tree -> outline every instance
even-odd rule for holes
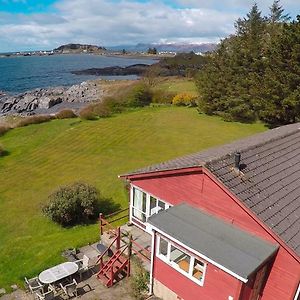
[[[216,51],[210,55],[208,62],[198,74],[196,80],[200,95],[199,110],[208,114],[217,114],[228,120],[250,121],[260,119],[272,125],[292,123],[300,120],[300,77],[300,47],[299,18],[292,22],[287,22],[287,17],[284,13],[279,1],[275,1],[271,9],[272,22],[262,15],[255,3],[245,18],[237,20],[235,24],[236,33],[222,41]]]
[[[156,55],[157,54],[157,50],[154,46],[153,48],[149,48],[147,52],[149,54]]]
[[[270,11],[269,17],[268,19],[270,23],[275,23],[286,22],[290,20],[291,19],[289,15],[290,14],[284,14],[284,10],[282,6],[278,3],[280,3],[280,0],[275,0],[270,8],[269,7]]]

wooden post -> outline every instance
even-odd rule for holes
[[[100,228],[100,237],[102,237],[103,232],[102,217],[102,213],[99,214]]]
[[[128,249],[128,258],[130,258],[132,254],[132,235],[130,232],[129,236]]]
[[[111,281],[110,286],[112,286],[113,285],[114,277],[113,264],[111,267],[111,276],[110,283]]]
[[[128,257],[127,272],[127,277],[129,277],[131,272],[131,263],[132,247],[132,235],[130,232],[129,236],[128,251]]]
[[[117,250],[119,250],[121,245],[120,246],[121,242],[121,234],[120,227],[118,227],[117,230],[117,235],[116,246]]]

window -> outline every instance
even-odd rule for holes
[[[195,257],[194,261],[192,273],[192,276],[198,280],[200,280],[201,281],[203,276],[203,272],[205,267],[205,264],[197,259]]]
[[[147,197],[146,193],[143,192],[137,189],[133,189],[133,202],[132,215],[138,219],[144,222],[146,221],[146,217]]]
[[[204,281],[204,275],[206,267],[206,264],[181,248],[168,240],[158,235],[157,238],[157,256],[175,269],[195,282],[202,286]]]
[[[170,260],[170,262],[175,264],[182,270],[187,273],[189,273],[190,260],[190,256],[186,254],[182,251],[177,248],[173,245],[171,245]]]
[[[165,239],[161,238],[160,239],[159,250],[159,254],[164,256],[167,257],[168,253],[168,243]]]
[[[143,222],[146,222],[148,218],[154,214],[157,214],[160,210],[164,210],[170,207],[169,206],[169,205],[162,201],[136,188],[132,188],[133,195],[132,212],[132,216],[133,216]]]

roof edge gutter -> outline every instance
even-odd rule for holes
[[[173,241],[177,244],[183,248],[187,249],[189,252],[193,253],[206,261],[217,267],[226,273],[234,277],[244,283],[246,283],[248,282],[248,278],[245,278],[228,269],[224,266],[220,264],[219,264],[208,257],[202,254],[186,245],[179,241],[175,238],[169,235],[152,224],[151,223],[149,224],[148,222],[149,228],[150,231],[151,229],[151,232],[155,230],[157,232],[163,235],[169,239]]]

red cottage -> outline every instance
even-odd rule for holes
[[[204,300],[299,300],[300,262],[299,264],[300,246],[300,124],[293,124],[268,131],[233,143],[152,166],[121,176],[130,182],[130,222],[152,236],[150,284],[151,292],[164,299]]]

